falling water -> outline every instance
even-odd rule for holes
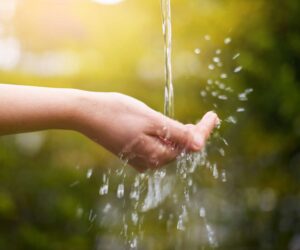
[[[164,111],[165,115],[170,116],[168,117],[173,117],[174,113],[174,94],[172,78],[172,34],[171,15],[171,11],[170,0],[161,0],[162,15],[163,23],[162,27],[164,38],[165,44],[164,48],[165,58],[165,80]]]
[[[128,161],[121,154],[120,157],[123,162],[121,168],[114,171],[108,170],[103,174],[99,191],[99,195],[109,200],[100,211],[103,216],[99,216],[101,226],[106,225],[110,226],[114,218],[118,218],[120,233],[130,249],[139,249],[143,241],[144,230],[143,225],[147,219],[152,218],[153,214],[157,212],[157,223],[164,223],[169,235],[173,235],[176,230],[177,236],[169,237],[180,245],[195,224],[203,226],[207,241],[199,244],[209,244],[213,249],[219,245],[214,229],[214,225],[209,220],[210,209],[205,210],[206,205],[202,196],[201,187],[197,185],[200,169],[207,169],[215,179],[219,179],[222,182],[227,182],[227,175],[225,169],[219,169],[217,163],[209,161],[206,148],[198,153],[191,153],[183,151],[177,158],[175,168],[162,169],[132,176],[128,174],[126,168]],[[235,93],[229,84],[231,75],[240,73],[243,68],[237,64],[231,71],[225,71],[223,54],[227,50],[216,49],[210,61],[206,66],[213,75],[207,81],[205,88],[200,93],[203,99],[210,98],[215,99],[214,108],[218,107],[217,102],[224,102],[232,98]],[[164,40],[165,74],[164,112],[166,116],[174,117],[174,98],[172,76],[172,33],[170,0],[161,0],[162,16],[162,25]],[[219,135],[217,139],[221,141],[222,145],[217,151],[222,158],[227,154],[224,148],[228,146],[228,142]],[[253,89],[248,89],[234,97],[244,103]],[[235,116],[231,115],[222,120],[233,125],[239,122]],[[97,220],[95,210],[90,210],[88,218],[91,223]],[[235,113],[241,113],[245,111],[244,106],[235,107]],[[224,41],[224,47],[232,43],[232,38],[228,37]],[[197,47],[193,52],[198,56],[202,55],[202,49]],[[93,169],[89,169],[86,174],[86,178],[90,179],[93,174]],[[204,41],[209,42],[214,38],[209,35],[204,35]],[[233,61],[237,61],[240,52],[231,57]],[[109,180],[113,177],[117,179],[117,183]],[[83,213],[78,209],[78,214]],[[167,207],[172,207],[171,211]]]

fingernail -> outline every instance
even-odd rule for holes
[[[201,149],[204,145],[204,140],[203,136],[202,136],[198,134],[197,133],[194,137],[194,141],[193,145],[195,149]]]
[[[217,117],[217,115],[214,111],[210,111],[206,114],[209,115],[211,117]]]
[[[214,111],[210,111],[206,114],[210,117],[208,118],[214,118],[215,120],[215,127],[218,128],[220,127],[221,123],[221,121],[218,116]]]

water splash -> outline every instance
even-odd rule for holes
[[[127,173],[128,158],[122,155],[119,156],[123,162],[122,166],[114,172],[117,179],[117,183],[110,182],[110,172],[106,171],[103,175],[102,181],[99,191],[99,195],[107,195],[108,202],[99,210],[109,218],[113,218],[119,214],[118,228],[129,249],[137,249],[142,246],[144,234],[147,229],[146,221],[155,219],[157,223],[164,224],[168,233],[176,233],[179,238],[189,234],[195,215],[199,221],[194,223],[202,223],[208,244],[213,248],[219,246],[212,222],[208,219],[211,211],[207,209],[200,196],[201,192],[201,186],[198,179],[200,171],[206,171],[212,176],[211,181],[222,183],[227,182],[227,174],[225,169],[214,161],[209,161],[207,147],[200,152],[196,153],[190,153],[183,150],[176,160],[176,166],[155,171],[132,175]],[[231,76],[242,71],[242,66],[226,67],[224,58],[228,47],[213,50],[212,56],[205,68],[210,70],[211,76],[207,79],[205,87],[200,93],[202,99],[209,98],[214,98],[213,106],[217,108],[231,99],[245,101],[253,89],[247,89],[237,95],[230,83]],[[171,117],[174,115],[174,100],[172,78],[171,51],[171,13],[169,0],[162,0],[163,22],[163,31],[165,43],[165,69],[166,73],[165,94],[165,114]],[[224,122],[236,124],[238,113],[245,112],[245,108],[239,102],[240,107],[235,107],[232,114],[225,116]],[[215,137],[221,145],[216,152],[218,157],[225,157],[228,141],[217,133]],[[193,51],[195,56],[202,53],[202,49],[197,48]],[[232,38],[227,38],[223,41],[226,45],[232,42]],[[229,57],[235,60],[241,55],[239,53]],[[211,36],[207,35],[203,38],[207,42],[211,40]],[[89,178],[93,175],[88,171],[85,176]],[[93,215],[89,216],[94,222]]]
[[[104,195],[108,194],[109,188],[110,172],[110,170],[108,170],[108,172],[104,174],[103,173],[102,179],[103,183],[101,187],[99,189],[99,195]]]
[[[120,199],[124,197],[125,188],[123,183],[122,183],[118,185],[117,192],[117,197]]]

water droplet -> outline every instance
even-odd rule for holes
[[[221,124],[222,122],[223,121],[219,120],[216,125],[215,127],[216,129],[220,129],[221,128]]]
[[[112,207],[110,203],[107,203],[103,209],[103,211],[102,209],[103,213],[106,213],[110,211],[111,207]]]
[[[134,190],[130,192],[130,198],[137,201],[139,200],[140,194],[139,190]]]
[[[218,49],[214,52],[218,55],[220,55],[222,52],[222,50],[220,49]]]
[[[234,69],[234,73],[238,73],[242,71],[243,67],[241,66],[239,66]]]
[[[86,176],[86,178],[89,178],[87,179],[91,178],[91,177],[93,173],[93,169],[88,169]]]
[[[229,146],[229,144],[225,138],[221,138],[221,139],[226,146]]]
[[[253,92],[253,88],[249,88],[244,91],[246,92],[244,93],[249,94]]]
[[[124,167],[121,168],[116,170],[116,175],[119,176],[123,175],[124,171]]]
[[[213,177],[216,179],[218,179],[219,175],[218,171],[217,166],[215,163],[213,166]]]
[[[118,185],[117,192],[117,196],[119,199],[124,197],[124,190],[125,192],[124,184],[122,183]]]
[[[237,119],[233,116],[228,116],[230,117],[226,118],[225,122],[226,120],[226,122],[236,124],[237,123]]]
[[[158,219],[161,220],[163,219],[164,211],[165,210],[161,209],[160,208],[159,213]]]
[[[164,178],[166,175],[166,170],[164,169],[160,169],[162,170],[158,170],[155,174],[156,175],[160,178]]]
[[[215,238],[214,231],[212,229],[210,225],[206,224],[206,227],[208,239],[211,246],[216,247],[218,246],[218,244]]]
[[[130,248],[137,248],[137,237],[134,237],[130,242]]]
[[[90,222],[94,222],[95,218],[96,220],[97,214],[94,214],[92,209],[91,208],[89,215],[89,220]]]
[[[227,180],[226,171],[224,170],[222,170],[221,175],[222,182],[227,182]]]
[[[226,73],[222,73],[220,76],[221,79],[225,79],[229,77],[228,76]]]
[[[207,169],[212,170],[212,166],[210,162],[207,162],[206,164],[206,168],[209,168]]]
[[[233,91],[234,90],[230,87],[226,87],[225,90],[226,91],[232,93]]]
[[[123,167],[121,168],[123,168],[127,165],[129,160],[128,157],[125,156],[123,152],[122,151],[119,155],[119,157],[122,162]]]
[[[211,40],[211,36],[207,34],[207,35],[204,36],[204,38],[206,41],[210,41]]]
[[[219,86],[220,89],[225,89],[226,85],[224,83],[220,83]]]
[[[225,95],[220,95],[219,94],[218,99],[223,100],[228,100],[228,97]]]
[[[247,95],[251,93],[252,91],[253,93],[253,89],[252,88],[248,88],[250,89],[247,89],[242,93],[239,94],[238,97],[240,101],[247,101],[248,99]]]
[[[237,108],[236,112],[241,113],[241,112],[245,112],[245,108],[241,107],[239,108]]]
[[[216,97],[218,95],[218,91],[214,91],[210,93],[212,94],[211,95],[214,97]]]
[[[226,45],[231,43],[232,41],[233,40],[229,37],[225,38],[224,42]]]
[[[135,179],[133,187],[134,185],[135,188],[139,187],[140,181],[139,177],[141,177],[141,175],[139,176],[137,175]]]
[[[240,53],[238,53],[234,55],[232,59],[235,60],[240,56]]]
[[[210,70],[214,70],[215,68],[216,67],[212,64],[209,64],[208,69]]]
[[[203,91],[200,92],[200,95],[203,97],[207,96],[207,92],[203,90]]]
[[[242,93],[238,95],[238,99],[241,101],[247,101],[248,100],[247,95],[246,93]]]
[[[199,210],[199,214],[201,218],[205,218],[206,214],[205,208],[203,207],[202,206]]]
[[[185,231],[185,229],[186,229],[184,225],[183,216],[181,215],[180,214],[179,219],[177,225],[177,229],[181,231]]]
[[[194,51],[195,54],[199,55],[201,53],[201,49],[200,48],[196,48]]]
[[[225,150],[222,148],[220,148],[219,151],[220,155],[224,157],[225,155]]]
[[[80,181],[76,181],[72,183],[70,185],[71,189],[72,188],[80,184]]]
[[[219,62],[221,61],[219,57],[214,57],[213,60],[213,62],[217,63],[221,63]]]
[[[108,192],[108,184],[104,184],[104,185],[100,187],[99,192],[100,195],[106,195]]]
[[[134,225],[137,225],[138,219],[138,214],[135,212],[134,211],[131,215],[131,219]]]

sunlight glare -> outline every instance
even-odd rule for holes
[[[103,4],[110,5],[117,4],[123,2],[123,0],[94,0],[92,1],[100,4]]]

